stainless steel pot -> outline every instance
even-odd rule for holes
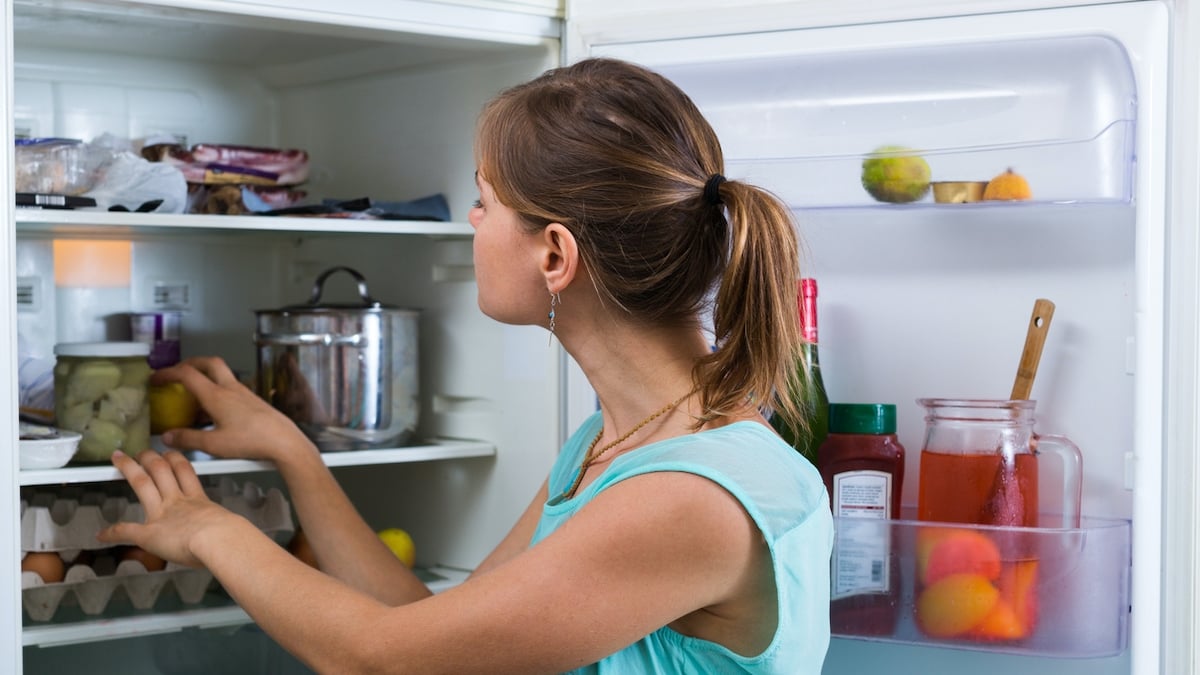
[[[256,310],[257,382],[259,394],[296,423],[323,452],[401,446],[413,436],[418,420],[418,311],[383,306],[372,298],[362,275],[349,267],[337,266],[322,272],[315,280],[309,302],[273,310]],[[326,278],[337,272],[347,273],[356,280],[361,302],[346,304],[320,303]]]

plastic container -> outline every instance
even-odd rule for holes
[[[88,343],[63,343],[55,346],[56,361],[54,376],[56,426],[82,434],[73,462],[107,462],[116,449],[133,456],[149,447],[150,432],[147,387],[151,369],[147,361],[150,346],[139,342],[92,342]]]
[[[98,177],[97,171],[102,153],[77,139],[50,138],[18,139],[15,145],[15,192],[64,195],[78,195],[92,189]]]
[[[882,642],[943,647],[1021,655],[1072,658],[1098,658],[1119,655],[1128,648],[1130,609],[1131,526],[1128,520],[1083,517],[1079,527],[1009,527],[917,521],[915,509],[905,509],[903,520],[871,520],[835,517],[836,537],[842,539],[847,528],[874,528],[874,536],[890,539],[893,559],[900,562],[902,583],[897,605],[898,622],[893,633],[876,636],[835,627],[833,635]],[[1021,557],[1009,557],[1009,541],[1021,541]],[[1043,514],[1043,522],[1061,521],[1052,514]],[[930,591],[939,580],[944,582],[937,591]],[[949,544],[935,551],[936,542]]]
[[[901,592],[900,563],[893,550],[890,530],[875,523],[899,517],[906,451],[896,438],[896,406],[889,404],[857,404],[835,403],[830,405],[829,432],[818,451],[818,466],[830,496],[831,508],[842,524],[834,545],[831,573],[831,629],[839,634],[890,635],[895,629]]]
[[[181,359],[181,330],[182,312],[176,311],[131,313],[130,318],[131,331],[133,340],[151,345],[148,362],[151,368],[156,370],[177,364]]]

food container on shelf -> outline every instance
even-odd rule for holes
[[[81,437],[80,433],[39,425],[29,424],[22,422],[19,428],[19,467],[23,470],[35,470],[59,468],[66,465],[75,453]]]
[[[151,369],[147,361],[150,346],[140,342],[85,342],[81,343],[59,343],[54,349],[57,361],[54,369],[55,415],[57,427],[80,433],[81,438],[73,460],[81,462],[107,462],[115,449],[134,456],[149,447],[149,414],[147,387]]]
[[[371,297],[363,276],[351,268],[338,266],[326,270],[317,277],[308,303],[256,312],[257,392],[294,421],[323,452],[400,446],[410,440],[418,421],[418,311],[385,306]],[[321,302],[323,287],[329,276],[340,271],[356,280],[359,301],[346,303]]]
[[[130,314],[130,325],[133,341],[147,343],[150,347],[148,363],[155,370],[175,365],[181,360],[181,335],[182,311],[159,311],[157,312],[136,312]]]
[[[98,177],[98,168],[102,154],[80,140],[59,138],[37,138],[33,139],[18,139],[15,144],[15,192],[76,196],[86,192],[93,187]]]

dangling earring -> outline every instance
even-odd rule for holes
[[[550,309],[548,315],[550,336],[553,338],[556,326],[556,306],[562,301],[558,293],[550,293]]]

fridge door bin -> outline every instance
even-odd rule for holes
[[[613,50],[614,55],[642,60],[677,82],[704,112],[723,142],[729,177],[744,178],[767,187],[794,208],[898,206],[875,198],[863,187],[863,160],[882,147],[904,147],[928,162],[929,181],[989,181],[1011,169],[1027,178],[1034,202],[1094,202],[1126,204],[1132,201],[1138,92],[1131,59],[1122,44],[1103,32],[1010,37],[972,36],[970,27],[952,39],[923,37],[919,25],[880,28],[869,39],[851,30],[785,31],[752,41],[728,37],[673,41]],[[934,204],[930,191],[918,189],[915,204]],[[719,63],[711,60],[709,52],[727,55]],[[937,208],[962,208],[957,204],[939,204]],[[1010,202],[983,202],[992,207]]]
[[[831,567],[831,623],[835,637],[1037,656],[1090,658],[1120,655],[1128,645],[1130,598],[1131,524],[1126,520],[1083,518],[1080,528],[1033,528],[980,526],[910,520],[875,520],[838,518]]]

